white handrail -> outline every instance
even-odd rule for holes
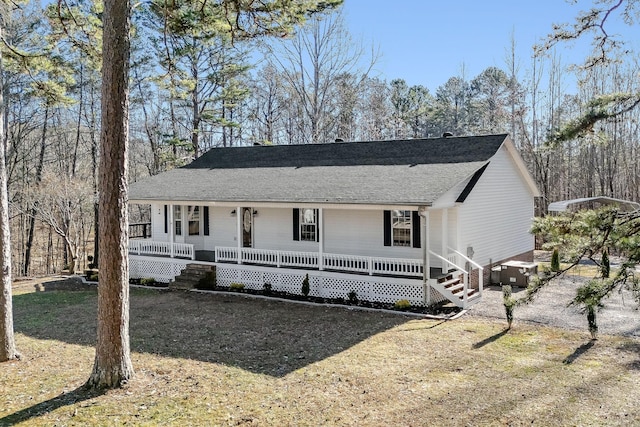
[[[462,257],[465,260],[474,266],[479,269],[478,276],[479,293],[481,297],[483,293],[484,267],[483,267],[479,264],[455,249],[449,248],[448,249]]]
[[[460,271],[464,273],[464,274],[468,274],[468,273],[465,269],[461,267],[449,260],[444,257],[437,254],[432,251],[429,251],[431,255],[432,255],[444,261],[448,264],[454,267],[455,269]]]

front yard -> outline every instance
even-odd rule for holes
[[[446,322],[375,313],[249,299],[238,295],[217,295],[132,289],[131,299],[131,345],[136,378],[123,389],[100,394],[87,393],[80,387],[88,377],[93,364],[97,295],[94,289],[40,291],[17,290],[14,297],[15,327],[22,360],[3,364],[0,370],[0,425],[49,425],[290,425],[294,426],[343,425],[415,425],[640,425],[640,339],[607,336],[590,343],[587,332],[517,324],[505,334],[503,321],[466,317]]]

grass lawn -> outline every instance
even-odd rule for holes
[[[201,426],[419,426],[640,425],[640,340],[606,335],[590,343],[588,333],[518,324],[514,330],[504,332],[505,323],[467,318],[444,322],[395,315],[255,300],[236,295],[217,295],[133,289],[131,293],[131,345],[136,378],[122,389],[92,394],[80,388],[91,372],[94,354],[97,295],[95,290],[15,291],[14,313],[17,344],[24,358],[0,365],[0,425]]]

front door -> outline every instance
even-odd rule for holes
[[[253,219],[252,208],[242,208],[242,227],[243,243],[243,247],[250,248],[252,247],[252,237]]]

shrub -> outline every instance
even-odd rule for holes
[[[302,288],[301,290],[303,295],[306,297],[308,296],[310,292],[310,288],[309,275],[307,274],[306,273],[305,277],[302,282]]]
[[[513,319],[513,315],[514,309],[516,305],[516,300],[512,296],[512,289],[510,285],[503,285],[502,288],[503,300],[503,304],[505,308],[506,317],[508,324],[508,328],[506,329],[511,329]]]
[[[91,282],[97,282],[99,281],[99,277],[98,272],[94,272],[87,275],[87,280]]]
[[[230,286],[230,290],[238,292],[240,292],[245,289],[245,285],[241,283],[231,283]]]
[[[587,314],[588,328],[591,335],[592,340],[597,340],[597,335],[598,329],[596,317],[596,311],[597,307],[593,305],[588,305],[586,308]]]
[[[208,271],[203,277],[199,279],[197,286],[198,289],[211,290],[215,289],[216,287],[216,273],[213,271]]]
[[[394,308],[397,310],[406,310],[410,308],[411,307],[411,303],[406,299],[402,299],[397,301],[394,303]]]
[[[263,293],[266,295],[270,295],[272,290],[272,285],[269,283],[264,283],[263,288]]]
[[[154,278],[150,277],[146,278],[141,278],[140,281],[140,285],[151,286],[155,285],[156,281]]]
[[[557,248],[556,247],[553,251],[551,259],[550,267],[551,271],[555,272],[559,272],[560,270],[560,261],[559,252]]]
[[[601,267],[601,271],[603,279],[604,278],[609,278],[610,276],[610,262],[608,254],[608,251],[605,249],[602,254]]]
[[[358,302],[357,294],[355,290],[351,290],[348,294],[348,299],[350,304],[357,304]]]

